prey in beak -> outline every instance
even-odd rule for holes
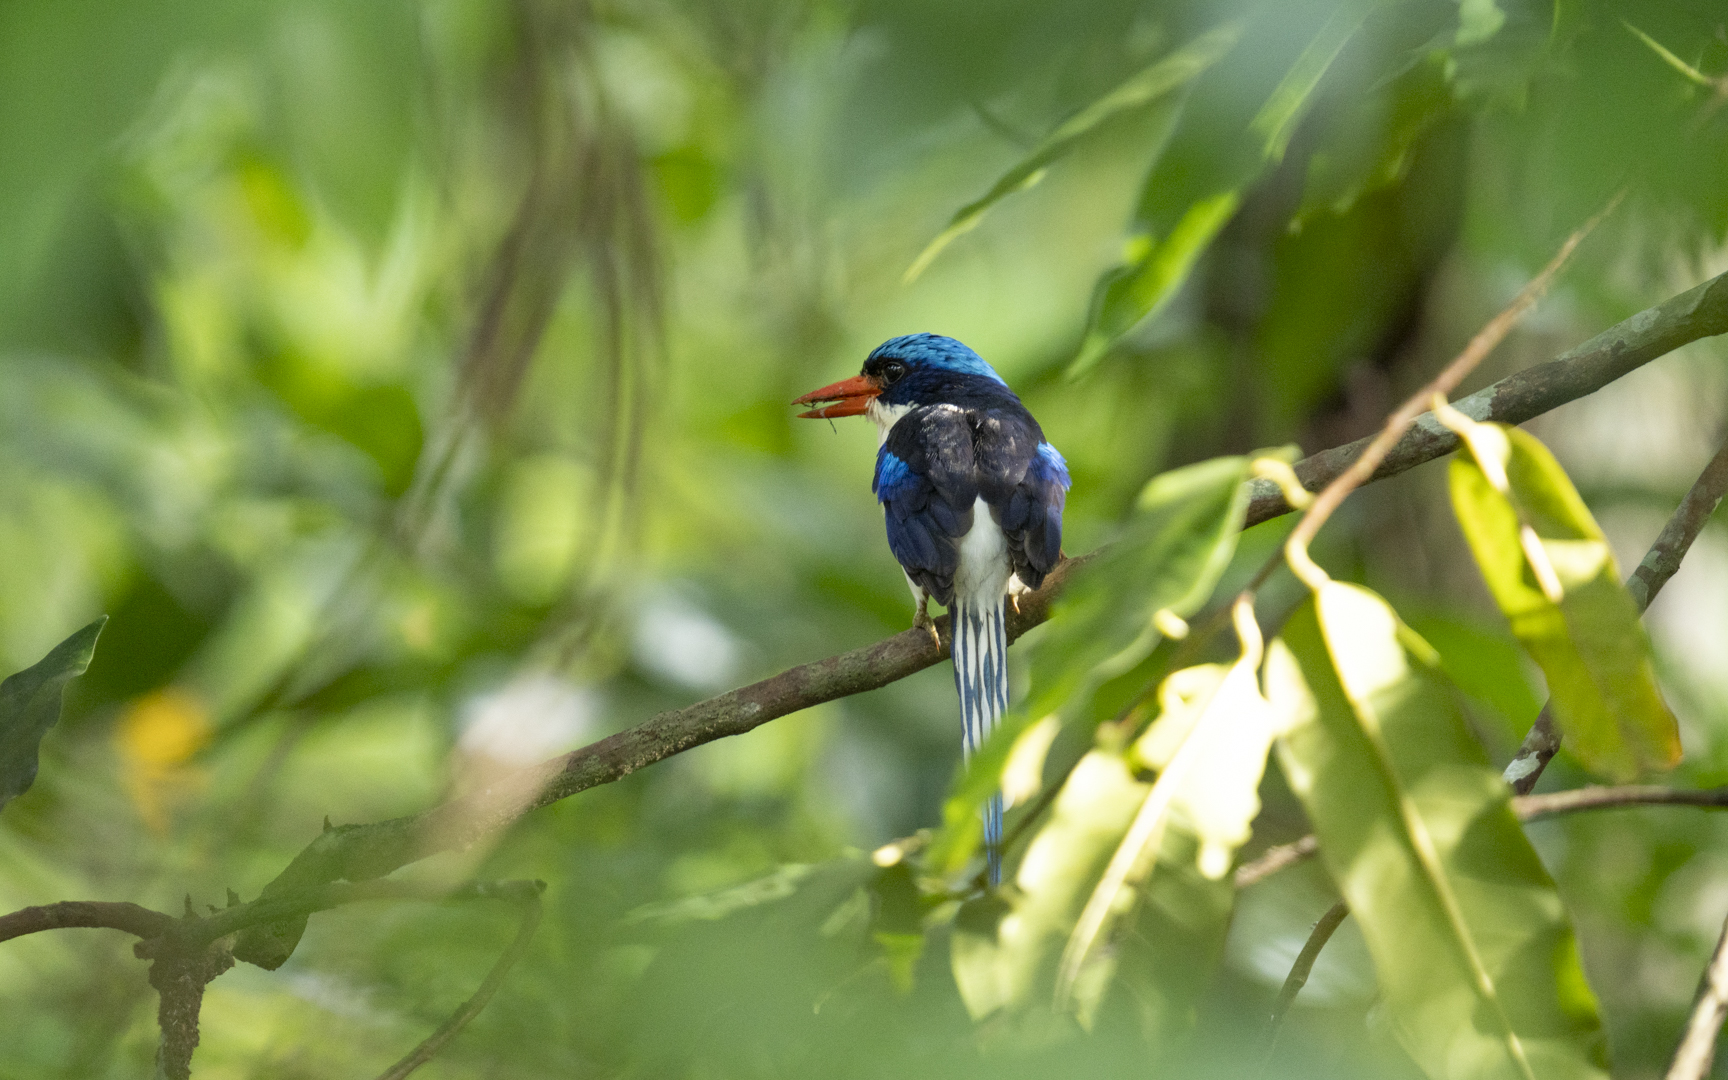
[[[827,419],[865,414],[871,401],[882,392],[884,386],[875,378],[868,375],[860,375],[827,386],[797,398],[792,404],[809,405],[825,402],[833,402],[798,414],[800,418]]]

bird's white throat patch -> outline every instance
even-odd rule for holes
[[[868,403],[865,414],[879,429],[879,446],[885,442],[891,428],[912,409],[910,404],[890,405],[883,405],[878,398],[872,398]]]

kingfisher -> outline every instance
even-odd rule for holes
[[[952,659],[961,714],[963,754],[969,759],[996,726],[1008,705],[1006,609],[1021,593],[1038,588],[1061,558],[1061,521],[1070,480],[1064,458],[1045,438],[1038,423],[998,373],[973,350],[954,338],[926,332],[892,338],[870,352],[859,375],[803,395],[793,404],[817,406],[799,417],[819,419],[864,415],[876,424],[880,435],[872,488],[884,511],[889,548],[902,567],[915,601],[914,626],[935,632],[927,606],[933,598],[951,613]],[[993,886],[1000,882],[1003,803],[1000,792],[990,797],[983,812],[988,879]]]

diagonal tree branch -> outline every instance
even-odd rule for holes
[[[316,839],[265,889],[265,896],[333,881],[377,878],[420,858],[466,845],[507,826],[529,812],[701,744],[748,731],[771,720],[820,703],[881,687],[940,661],[948,654],[922,631],[908,630],[872,645],[788,670],[767,680],[653,718],[591,745],[504,778],[492,787],[410,817],[331,829]],[[1518,423],[1593,392],[1632,370],[1690,341],[1728,332],[1728,275],[1722,275],[1622,322],[1557,359],[1509,377],[1454,404],[1475,419]],[[1381,480],[1452,452],[1459,440],[1429,414],[1423,414],[1388,454],[1372,478]],[[1023,597],[1007,628],[1011,640],[1047,618],[1052,600],[1089,555],[1063,562],[1039,590]],[[235,955],[270,968],[290,954],[303,921],[243,933]],[[1365,441],[1314,455],[1294,467],[1305,487],[1316,490],[1340,474],[1365,445]],[[1253,526],[1290,510],[1273,481],[1255,480],[1245,524]]]

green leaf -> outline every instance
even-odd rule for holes
[[[1274,164],[1280,161],[1316,87],[1346,44],[1365,20],[1374,5],[1361,3],[1346,3],[1337,8],[1305,48],[1250,124],[1248,129],[1263,141],[1262,151],[1265,159]]]
[[[1620,781],[1647,769],[1672,767],[1681,755],[1677,722],[1660,695],[1638,606],[1623,585],[1609,545],[1580,496],[1550,452],[1529,433],[1496,425],[1474,425],[1467,443],[1472,453],[1454,458],[1450,472],[1453,506],[1482,574],[1514,633],[1546,674],[1554,715],[1571,752],[1589,769]]]
[[[1077,357],[1067,373],[1076,378],[1091,370],[1119,337],[1160,310],[1191,272],[1193,265],[1240,206],[1241,187],[1234,187],[1203,198],[1190,205],[1170,233],[1160,242],[1143,233],[1129,242],[1125,263],[1104,280],[1093,320]]]
[[[1506,16],[1494,0],[1459,0],[1459,25],[1455,37],[1455,43],[1461,46],[1481,43],[1496,35],[1505,24]]]
[[[1160,688],[1161,713],[1134,748],[1134,756],[1159,772],[1075,925],[1064,953],[1057,986],[1059,1000],[1080,984],[1082,971],[1111,937],[1115,921],[1133,908],[1138,890],[1158,873],[1156,856],[1172,826],[1198,839],[1194,861],[1205,880],[1223,880],[1235,851],[1249,838],[1251,822],[1260,809],[1258,790],[1272,741],[1274,716],[1260,693],[1257,675],[1263,653],[1259,630],[1248,613],[1248,624],[1238,627],[1243,639],[1243,655],[1231,666],[1211,664],[1174,672]]]
[[[1078,141],[1114,117],[1154,102],[1186,86],[1225,55],[1241,37],[1242,25],[1235,21],[1215,28],[1138,72],[1061,123],[1022,160],[1003,174],[983,197],[961,208],[911,265],[904,276],[907,283],[917,278],[954,239],[976,227],[990,208],[1007,196],[1038,184],[1049,165],[1069,152]]]
[[[969,1011],[976,1018],[1002,1008],[1023,1005],[1032,1000],[1034,988],[1048,972],[1058,948],[1069,935],[1094,882],[1120,842],[1151,786],[1135,780],[1123,755],[1096,750],[1082,757],[1054,802],[1049,819],[1030,844],[1014,880],[1018,890],[1009,907],[1001,907],[992,919],[964,918],[957,924],[952,953],[954,974]]]
[[[1169,150],[1159,156],[1147,175],[1122,264],[1105,274],[1096,287],[1091,319],[1068,375],[1077,378],[1093,368],[1120,338],[1160,310],[1187,278],[1197,260],[1236,212],[1248,187],[1280,160],[1315,91],[1341,51],[1378,3],[1357,0],[1339,7],[1314,34],[1252,117],[1235,120],[1242,126],[1226,132],[1221,140],[1214,128],[1220,117],[1204,110],[1186,112]]]
[[[1595,1002],[1582,976],[1575,938],[1557,893],[1511,810],[1508,791],[1468,732],[1437,672],[1432,650],[1399,622],[1382,598],[1358,586],[1331,582],[1300,608],[1267,654],[1266,694],[1286,726],[1278,744],[1281,762],[1319,837],[1321,854],[1363,931],[1398,1037],[1414,1060],[1436,1079],[1603,1077],[1605,1049]]]
[[[60,718],[65,684],[86,670],[107,616],[102,616],[53,648],[40,662],[0,681],[0,808],[29,789],[37,775],[39,746],[46,733]]]

